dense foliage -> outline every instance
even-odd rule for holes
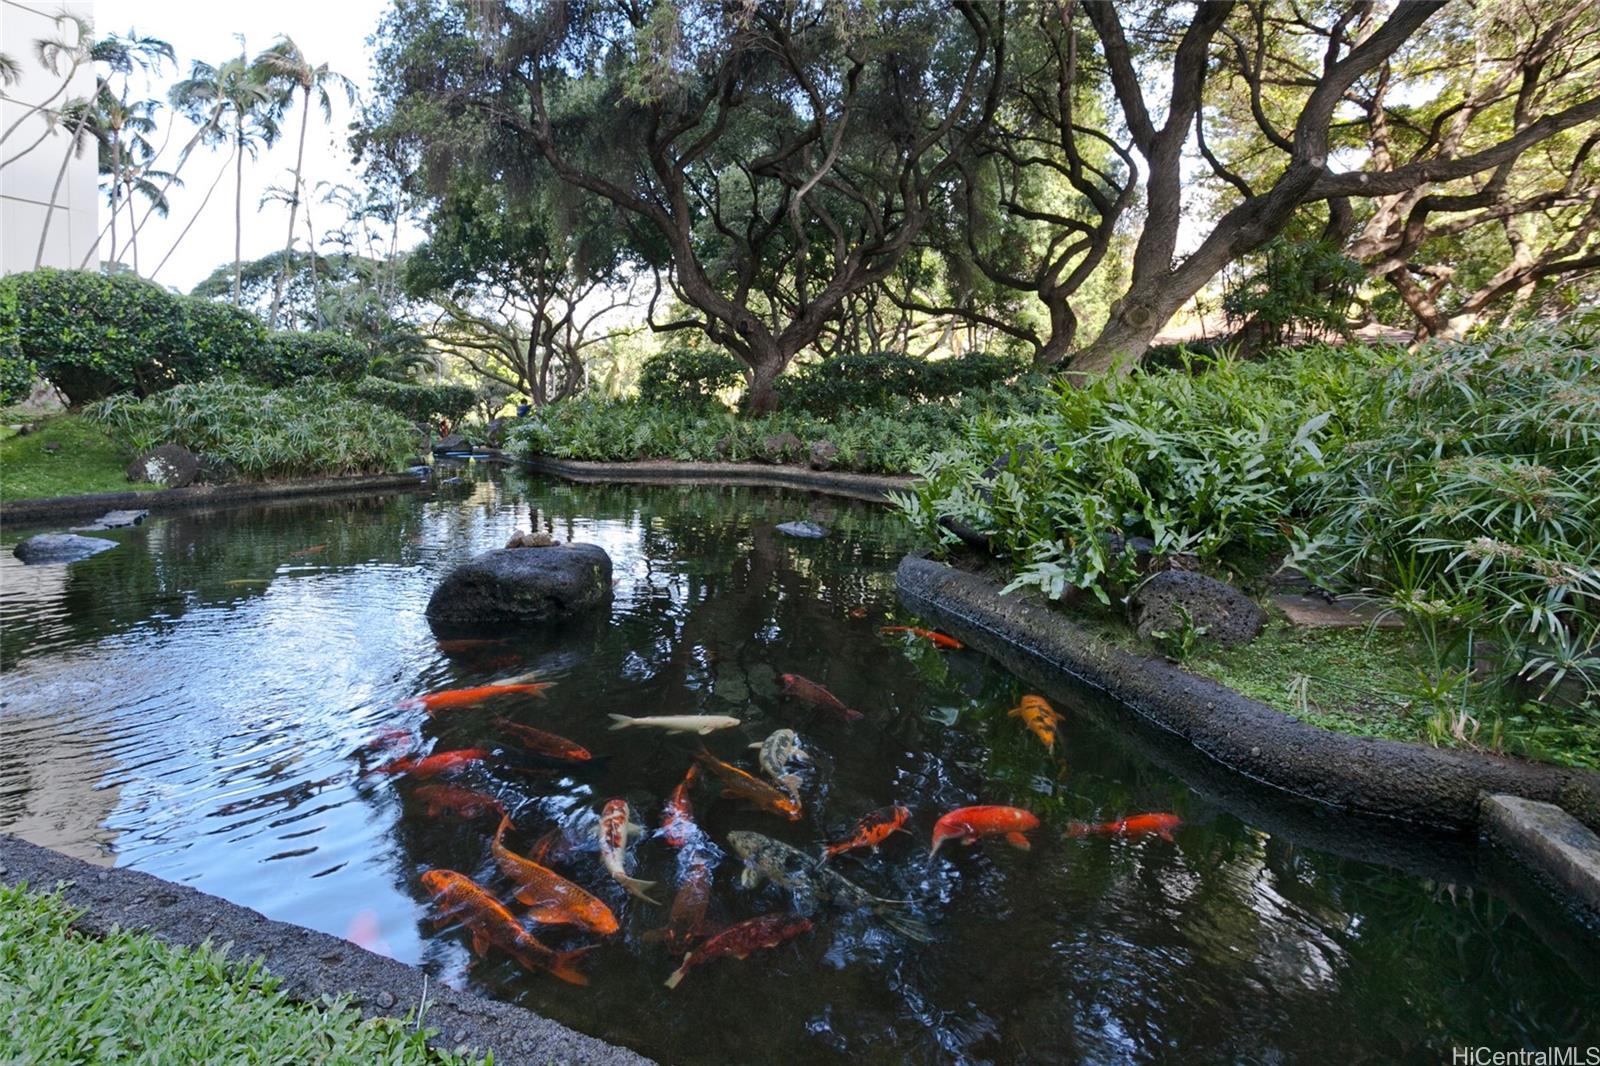
[[[179,444],[221,466],[230,476],[248,479],[376,473],[391,470],[419,445],[415,428],[399,414],[352,396],[336,385],[308,382],[277,390],[233,382],[217,381],[179,386],[143,399],[122,394],[99,403],[89,413],[112,427],[138,452],[166,443]]]
[[[260,357],[254,365],[244,369],[246,378],[271,386],[285,386],[304,379],[328,382],[350,382],[358,380],[367,369],[368,355],[359,343],[341,334],[329,331],[279,332],[270,335]]]
[[[744,382],[743,365],[731,355],[717,350],[701,348],[669,347],[647,358],[640,365],[638,380],[638,396],[641,403],[652,406],[700,409],[716,403],[721,394],[739,387]]]
[[[832,416],[854,409],[882,407],[905,401],[929,402],[955,399],[969,392],[983,392],[1018,377],[1028,368],[1023,358],[1011,356],[992,356],[978,351],[942,360],[929,360],[897,352],[877,352],[858,355],[845,355],[799,366],[778,380],[777,390],[782,406],[820,416]]]
[[[929,539],[955,541],[937,520],[948,515],[989,536],[1017,571],[1013,587],[1033,587],[1056,599],[1083,588],[1108,604],[1138,580],[1133,555],[1116,550],[1123,537],[1149,537],[1160,554],[1192,553],[1203,566],[1247,572],[1273,567],[1287,557],[1337,590],[1361,590],[1406,618],[1435,655],[1428,683],[1435,704],[1467,682],[1466,657],[1492,643],[1505,674],[1544,691],[1567,678],[1593,698],[1600,690],[1600,317],[1592,314],[1556,326],[1534,327],[1421,350],[1319,347],[1279,353],[1261,362],[1206,361],[1199,372],[1153,372],[1055,391],[1050,408],[1034,416],[984,417],[922,469],[928,478],[901,505]],[[1458,717],[1448,727],[1457,734],[1472,727]]]
[[[258,960],[239,959],[208,945],[195,948],[175,947],[145,933],[118,930],[101,937],[85,935],[73,927],[80,914],[59,896],[0,885],[0,1015],[9,1021],[0,1031],[0,1059],[9,1062],[145,1062],[153,1061],[380,1062],[395,1064],[451,1064],[471,1061],[446,1050],[430,1048],[420,1017],[366,1019],[344,999],[309,1004],[291,999]]]
[[[828,442],[839,450],[831,464],[852,471],[903,474],[961,435],[967,422],[985,412],[1026,410],[1033,401],[1033,392],[995,390],[972,393],[953,403],[915,403],[902,400],[880,407],[850,410],[830,419],[787,409],[766,417],[738,416],[724,409],[663,407],[636,401],[603,401],[581,397],[540,409],[512,431],[512,449],[522,455],[612,461],[667,459],[686,461],[806,461],[812,443]],[[768,441],[794,439],[774,452]]]
[[[358,398],[399,413],[412,422],[431,424],[442,418],[454,424],[465,417],[477,401],[479,393],[468,385],[401,383],[373,377],[361,379],[354,389],[354,395]]]

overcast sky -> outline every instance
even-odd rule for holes
[[[176,75],[169,68],[146,94],[164,100],[169,85],[187,75],[192,60],[199,59],[215,64],[240,53],[236,34],[243,34],[247,51],[252,57],[284,33],[292,37],[314,64],[324,62],[352,79],[364,95],[370,92],[371,74],[366,43],[388,5],[387,0],[276,0],[248,3],[225,0],[97,0],[95,18],[97,34],[136,32],[164,39],[174,47],[181,68]],[[245,163],[243,253],[247,261],[284,246],[288,206],[277,202],[257,207],[267,186],[289,184],[295,157],[299,110],[287,118],[285,134],[274,148]],[[186,292],[221,263],[232,261],[234,230],[233,184],[231,166],[198,221],[155,280]],[[191,219],[226,158],[225,151],[199,151],[179,174],[185,185],[171,192],[172,211],[168,219],[152,218],[139,235],[141,268],[147,276]],[[346,142],[352,110],[338,93],[332,123],[325,123],[315,105],[307,135],[305,177],[309,189],[320,180],[356,183]],[[166,155],[168,166],[193,133],[193,127],[179,116]],[[162,109],[163,124],[174,120],[170,112]],[[332,210],[314,204],[326,218]],[[297,224],[303,247],[303,221]]]

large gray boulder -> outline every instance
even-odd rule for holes
[[[498,549],[482,553],[451,571],[435,590],[426,610],[427,617],[434,622],[539,621],[558,619],[588,611],[610,600],[613,564],[605,551],[596,545],[579,543],[558,546]]]
[[[134,482],[152,482],[167,488],[183,488],[194,482],[200,470],[200,461],[187,448],[174,444],[164,444],[138,457],[126,470],[127,480]]]
[[[1251,599],[1227,583],[1193,572],[1169,569],[1156,574],[1137,588],[1131,599],[1133,620],[1141,637],[1148,639],[1156,632],[1178,634],[1186,625],[1204,631],[1202,639],[1228,646],[1247,644],[1259,635],[1267,619],[1266,612]]]
[[[117,542],[102,538],[80,536],[73,534],[41,534],[26,539],[16,545],[12,553],[25,564],[57,564],[78,561],[118,546]]]

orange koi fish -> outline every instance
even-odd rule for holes
[[[619,930],[618,922],[611,910],[601,901],[577,885],[536,862],[512,852],[504,843],[505,833],[513,827],[509,818],[503,815],[491,846],[491,851],[497,865],[504,875],[516,884],[515,899],[528,907],[528,916],[539,923],[576,925],[600,935],[609,935]]]
[[[781,674],[780,679],[786,692],[816,706],[833,711],[848,721],[854,721],[865,717],[861,712],[847,706],[824,687],[799,675],[791,674]]]
[[[528,969],[545,969],[558,978],[574,985],[587,985],[588,979],[572,965],[581,956],[592,950],[592,946],[564,952],[553,951],[524,930],[512,915],[484,889],[469,878],[455,871],[436,869],[422,873],[421,880],[440,910],[440,922],[458,918],[469,932],[473,952],[483,958],[491,946],[498,948]]]
[[[491,813],[503,818],[506,813],[500,801],[493,796],[471,789],[441,784],[425,784],[417,787],[412,794],[426,805],[425,812],[428,817],[438,817],[443,814],[449,814],[464,819],[475,819]]]
[[[321,553],[329,546],[325,543],[312,546],[289,553],[291,557],[302,557]]]
[[[385,751],[403,747],[409,747],[415,742],[415,738],[411,730],[402,728],[391,728],[380,731],[363,744],[360,750],[369,751]]]
[[[587,762],[593,758],[589,751],[571,740],[528,726],[513,722],[502,717],[496,717],[495,724],[502,732],[515,739],[517,746],[536,755],[555,760],[574,762]]]
[[[1057,729],[1061,720],[1060,716],[1045,699],[1036,695],[1026,695],[1021,698],[1019,705],[1008,712],[1009,716],[1021,719],[1028,729],[1033,732],[1049,751],[1053,753]]]
[[[896,804],[873,811],[861,819],[847,838],[827,845],[824,850],[823,862],[839,854],[859,847],[870,847],[875,851],[894,832],[909,832],[904,828],[910,816],[909,808]]]
[[[676,786],[668,798],[662,817],[662,835],[671,846],[681,848],[700,837],[701,831],[694,820],[690,792],[698,777],[699,771],[697,766],[691,764],[682,782]]]
[[[368,908],[360,911],[352,919],[346,931],[344,938],[367,951],[390,958],[394,957],[393,950],[382,936],[379,922],[376,912]]]
[[[1180,816],[1170,813],[1147,813],[1100,824],[1077,822],[1069,823],[1066,832],[1067,837],[1079,837],[1095,834],[1135,837],[1153,834],[1168,842],[1174,842],[1172,831],[1183,823]]]
[[[682,965],[664,982],[668,988],[675,988],[691,968],[716,958],[731,956],[742,960],[755,950],[774,948],[811,930],[814,924],[805,917],[790,912],[764,915],[741,922],[713,936],[697,949],[685,956]]]
[[[904,626],[885,626],[880,628],[880,633],[888,634],[897,633],[907,633],[929,641],[942,650],[962,650],[965,646],[956,639],[945,634],[923,628]]]
[[[747,772],[715,758],[703,750],[696,755],[696,759],[711,772],[723,780],[725,787],[724,796],[743,799],[764,810],[783,815],[791,821],[801,820],[802,814],[799,802],[770,784],[755,777]]]
[[[440,711],[472,706],[491,698],[507,695],[521,695],[541,696],[554,682],[538,683],[496,684],[447,690],[409,698],[400,702],[400,706],[409,708],[420,707],[432,715]]]
[[[1023,834],[1040,826],[1040,820],[1030,812],[1016,807],[980,805],[953,810],[939,819],[934,828],[930,858],[934,856],[947,840],[958,839],[970,846],[986,835],[1001,835],[1013,846],[1026,851],[1032,846]]]
[[[599,834],[602,863],[610,874],[628,893],[645,902],[659,906],[659,902],[648,895],[648,891],[657,883],[628,876],[625,867],[627,843],[630,837],[643,831],[641,827],[632,822],[627,801],[613,798],[604,805],[599,824]]]
[[[376,768],[371,772],[389,774],[407,773],[420,779],[458,771],[487,759],[491,753],[487,750],[475,748],[457,750],[434,754],[426,757],[409,756],[398,758]]]

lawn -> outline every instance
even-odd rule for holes
[[[141,932],[115,931],[104,937],[85,936],[72,927],[76,912],[58,896],[0,885],[0,1062],[232,1062],[441,1064],[475,1061],[428,1048],[425,1031],[405,1018],[365,1019],[345,1002],[303,1003],[289,999],[259,962],[233,959],[210,947],[178,949]]]
[[[113,437],[109,428],[78,415],[62,414],[39,421],[34,431],[24,435],[13,434],[0,441],[0,501],[158,488],[155,484],[128,482],[124,470],[131,459]]]

